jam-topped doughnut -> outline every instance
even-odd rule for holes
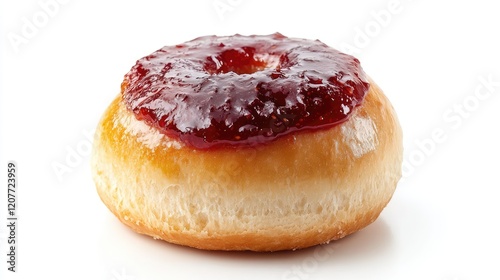
[[[295,131],[306,130],[332,126],[347,119],[352,110],[361,103],[368,89],[369,85],[357,59],[351,56],[341,53],[319,41],[289,38],[277,33],[269,36],[241,36],[219,37],[213,36],[201,37],[179,45],[165,47],[139,60],[126,76],[122,86],[123,97],[128,107],[136,116],[171,137],[175,137],[197,148],[206,148],[221,145],[249,145],[266,142]]]
[[[105,112],[96,130],[92,159],[92,171],[98,194],[104,203],[119,220],[137,232],[173,243],[209,250],[237,250],[270,251],[304,248],[338,239],[364,228],[375,220],[391,198],[401,174],[402,152],[402,132],[392,106],[379,87],[364,74],[357,59],[337,51],[318,41],[289,38],[277,33],[269,36],[252,36],[202,37],[179,45],[163,48],[139,60],[125,78],[120,92]]]

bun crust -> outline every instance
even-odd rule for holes
[[[93,177],[101,199],[120,220],[137,232],[173,243],[209,250],[236,250],[273,251],[303,248],[335,240],[357,231],[373,222],[389,201],[401,176],[402,150],[402,132],[393,108],[378,86],[373,81],[361,106],[355,108],[347,121],[330,128],[289,135],[270,143],[248,148],[221,148],[210,150],[196,150],[164,135],[135,117],[125,106],[120,94],[111,104],[100,121],[95,136],[92,160]]]

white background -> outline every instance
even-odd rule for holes
[[[500,231],[499,174],[500,140],[500,52],[498,7],[493,6],[494,1],[412,1],[272,1],[268,0],[142,1],[90,1],[8,0],[1,3],[1,136],[0,185],[2,222],[6,213],[7,163],[11,159],[18,163],[18,190],[17,273],[8,272],[5,260],[7,229],[3,221],[1,228],[1,279],[104,279],[108,280],[187,279],[435,279],[443,280],[500,279]],[[259,254],[245,253],[206,252],[173,245],[135,234],[116,220],[99,200],[90,176],[89,159],[90,136],[104,110],[119,91],[123,76],[138,59],[165,45],[177,44],[203,35],[268,34],[278,31],[287,36],[319,39],[334,47],[357,55],[367,73],[384,89],[397,111],[404,131],[405,159],[405,175],[392,200],[376,222],[360,232],[327,246],[297,251]]]

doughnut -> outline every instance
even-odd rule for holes
[[[91,162],[93,178],[101,200],[120,221],[136,232],[172,243],[207,250],[229,250],[272,251],[300,249],[336,240],[360,230],[375,221],[390,200],[401,176],[402,152],[402,131],[392,105],[379,87],[364,72],[358,59],[340,52],[317,40],[290,38],[276,32],[270,35],[203,36],[178,45],[166,46],[138,60],[123,79],[121,91],[104,113],[96,130]]]

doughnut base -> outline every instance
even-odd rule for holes
[[[135,118],[126,108],[120,94],[110,105],[99,124],[95,136],[92,160],[93,175],[99,195],[108,208],[125,224],[137,232],[173,243],[208,250],[234,250],[273,251],[303,248],[336,240],[361,229],[375,220],[391,198],[401,174],[402,152],[402,132],[392,106],[375,83],[371,82],[371,86],[362,105],[354,109],[348,121],[330,128],[289,135],[270,143],[247,148],[221,148],[210,150],[196,150],[168,137]]]

